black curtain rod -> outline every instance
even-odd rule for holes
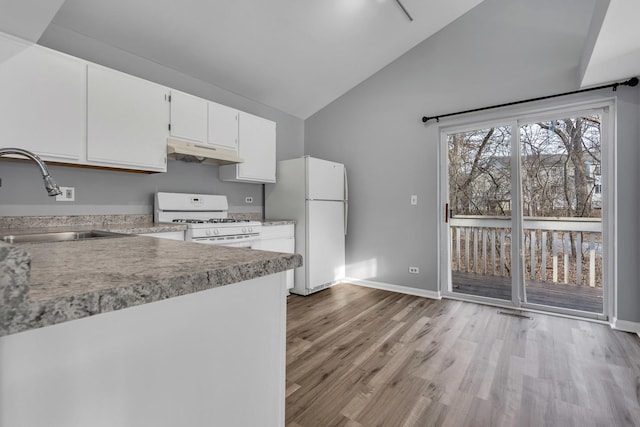
[[[601,86],[579,90],[559,94],[551,95],[524,100],[507,103],[485,107],[473,109],[452,113],[429,117],[424,115],[421,122],[426,123],[430,120],[435,119],[438,123],[441,118],[458,115],[503,107],[516,105],[531,102],[549,99],[557,97],[592,91],[608,88],[612,88],[615,92],[619,86],[628,86],[633,87],[638,85],[639,81],[637,76],[623,82],[619,82]]]

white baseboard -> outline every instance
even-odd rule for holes
[[[636,322],[626,321],[615,318],[611,325],[613,329],[634,333],[636,333],[640,338],[640,323]]]
[[[360,286],[395,292],[410,295],[418,296],[433,299],[442,299],[440,292],[426,290],[405,286],[372,281],[352,278],[346,278],[340,281]]]

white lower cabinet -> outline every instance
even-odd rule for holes
[[[261,230],[261,240],[252,248],[261,250],[285,253],[295,253],[295,228],[294,224],[286,224],[282,225],[263,226]],[[286,273],[287,290],[293,288],[294,284],[294,270],[288,270]]]
[[[172,427],[247,426],[278,427],[285,426],[286,294],[282,272],[240,282],[19,333],[0,337],[0,372],[2,376],[0,399],[0,425],[9,427],[134,426]]]
[[[159,172],[166,172],[167,146],[169,115],[168,89],[154,83],[103,67],[90,64],[88,68],[87,158],[90,163],[102,166]]]
[[[86,129],[86,63],[80,60],[34,44],[0,64],[0,115],[2,122],[0,129],[0,139],[2,145],[21,148],[34,152],[47,161],[70,163],[83,163],[85,153]]]

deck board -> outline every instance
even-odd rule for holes
[[[603,313],[603,292],[602,288],[584,285],[566,284],[528,280],[526,290],[527,302],[595,313]],[[456,271],[452,271],[452,287],[454,292],[463,294],[487,297],[511,301],[511,277],[487,275]]]

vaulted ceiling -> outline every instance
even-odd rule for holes
[[[34,43],[46,29],[59,29],[92,39],[149,60],[303,119],[307,118],[406,52],[485,0],[400,0],[413,21],[404,12],[397,0],[216,0],[0,0],[0,31]],[[634,21],[640,14],[640,2],[627,0],[598,0],[577,81],[582,86],[601,84],[640,74],[640,27]],[[499,6],[499,0],[487,0]]]
[[[206,0],[66,0],[51,24],[81,34],[179,71],[302,118],[306,118],[478,4],[482,0],[401,0],[414,22],[410,21],[395,0],[271,0],[267,1],[245,0],[210,1]]]
[[[629,78],[635,76],[640,76],[640,26],[637,22],[640,12],[640,1],[620,0],[612,0],[597,6],[592,23],[590,43],[587,44],[583,65],[582,86],[590,86]]]

